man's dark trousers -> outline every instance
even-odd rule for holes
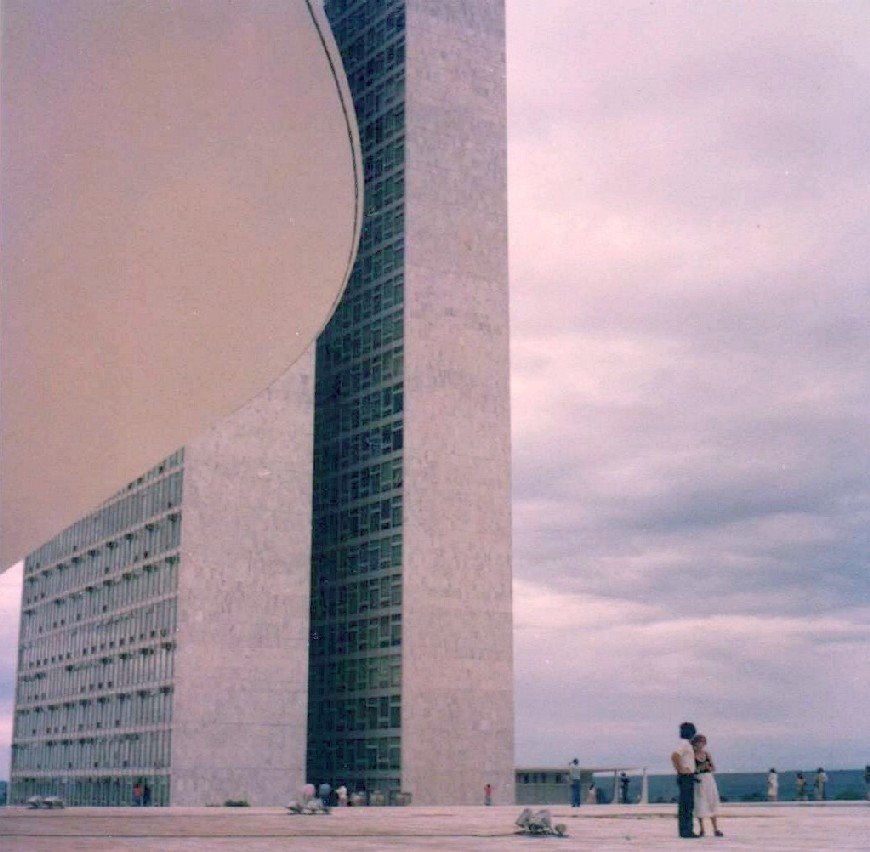
[[[581,789],[581,780],[572,780],[571,785],[572,807],[579,807],[581,803],[580,799]]]
[[[678,828],[680,837],[693,837],[693,819],[695,784],[694,775],[681,775],[676,776],[679,789],[678,816]]]

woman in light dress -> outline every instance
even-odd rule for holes
[[[819,766],[814,778],[814,783],[815,799],[818,801],[822,801],[826,799],[826,785],[828,777],[823,768]]]
[[[717,784],[714,776],[715,768],[711,755],[706,749],[707,741],[703,735],[697,734],[691,741],[695,755],[696,773],[699,782],[696,787],[694,801],[694,815],[699,821],[699,836],[705,836],[704,823],[704,818],[710,818],[714,835],[721,838],[724,834],[718,827],[717,822],[720,804],[720,800]]]
[[[778,775],[774,767],[769,770],[767,781],[767,797],[769,801],[774,802],[778,800],[778,785],[779,787]]]

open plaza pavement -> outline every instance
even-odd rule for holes
[[[0,850],[42,850],[46,852],[120,850],[361,850],[525,850],[542,848],[577,849],[676,849],[689,848],[797,850],[870,849],[870,802],[841,803],[757,805],[725,805],[719,824],[726,836],[681,841],[676,838],[676,809],[675,805],[586,806],[574,811],[568,806],[551,806],[553,821],[567,825],[567,837],[525,837],[514,834],[514,821],[522,810],[520,806],[351,808],[335,809],[328,815],[291,815],[279,808],[74,808],[41,812],[17,807],[0,808]]]

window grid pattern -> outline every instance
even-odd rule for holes
[[[314,485],[307,777],[358,790],[399,790],[401,759],[401,702],[404,349],[404,27],[404,0],[329,0],[325,8],[344,61],[359,124],[365,175],[365,214],[356,264],[341,303],[318,341],[315,392]]]
[[[11,772],[11,802],[20,803],[33,795],[59,795],[72,805],[130,805],[137,780],[147,787],[150,805],[168,805],[171,732],[183,474],[182,449],[112,497],[97,510],[38,549],[25,560]]]

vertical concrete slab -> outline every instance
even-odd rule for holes
[[[186,447],[181,562],[178,597],[178,648],[172,730],[171,804],[188,806],[221,803],[228,798],[248,800],[251,805],[285,805],[303,781],[306,738],[312,458],[313,348],[283,377],[239,411]]]
[[[404,589],[403,634],[402,786],[413,793],[415,804],[482,804],[484,784],[493,784],[495,803],[514,803],[511,566],[509,362],[506,177],[505,37],[503,0],[407,0],[406,183]]]

